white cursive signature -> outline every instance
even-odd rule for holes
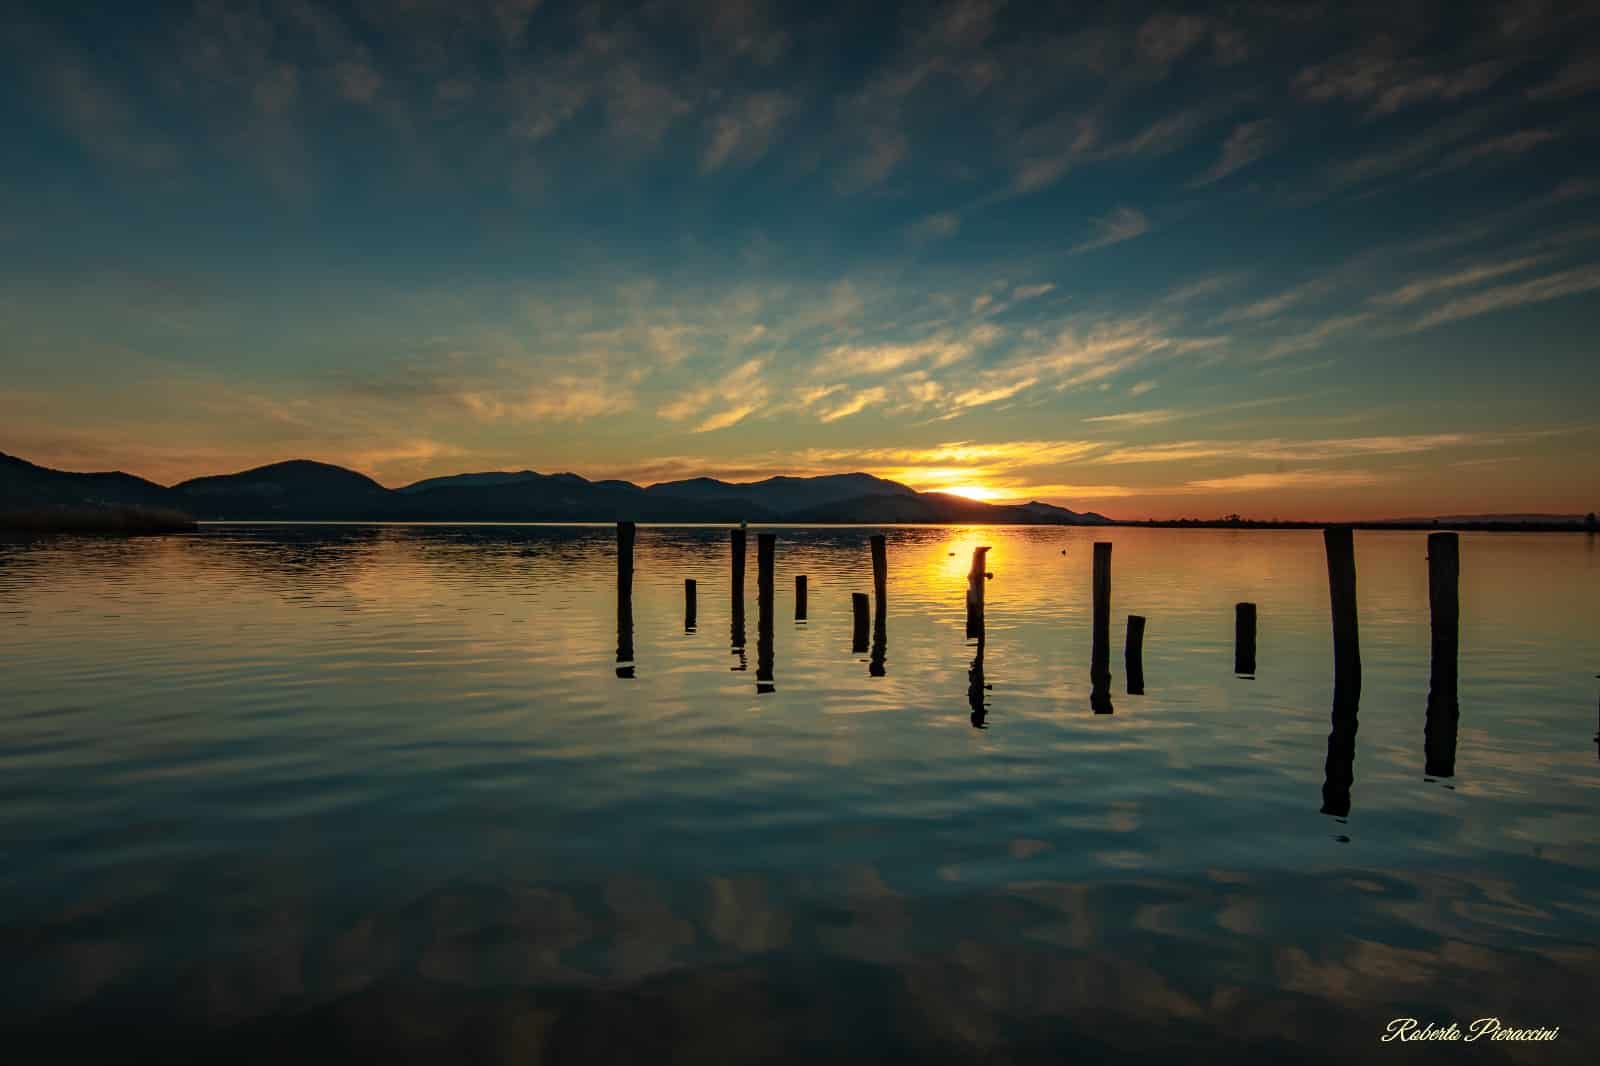
[[[1433,1022],[1424,1023],[1414,1018],[1395,1018],[1388,1023],[1384,1035],[1379,1039],[1383,1042],[1436,1041],[1451,1041],[1472,1042],[1482,1039],[1501,1041],[1554,1041],[1559,1033],[1559,1026],[1547,1027],[1520,1028],[1506,1025],[1497,1017],[1484,1017],[1474,1021],[1464,1030],[1454,1021],[1444,1025]]]

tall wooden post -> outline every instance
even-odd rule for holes
[[[1324,529],[1324,535],[1329,581],[1335,665],[1334,699],[1325,771],[1322,812],[1339,817],[1347,816],[1350,810],[1354,755],[1361,687],[1361,671],[1357,619],[1356,578],[1352,531],[1348,526]]]
[[[1255,603],[1241,602],[1236,605],[1235,648],[1235,657],[1234,670],[1237,675],[1252,677],[1256,674],[1256,632],[1257,612]]]
[[[1361,670],[1357,615],[1356,574],[1352,530],[1348,527],[1331,527],[1324,530],[1324,536],[1329,581],[1336,682],[1352,686],[1359,692],[1361,680]]]
[[[795,621],[807,621],[808,610],[807,595],[807,575],[795,575]]]
[[[773,692],[774,644],[774,587],[775,533],[761,533],[757,535],[758,558],[758,615],[757,692]]]
[[[1125,667],[1127,692],[1131,695],[1142,695],[1144,691],[1144,680],[1142,658],[1142,645],[1146,624],[1146,617],[1138,615],[1129,615],[1127,621],[1125,652]]]
[[[739,665],[731,669],[738,671],[746,670],[745,646],[746,642],[744,584],[746,545],[746,531],[742,528],[730,530],[731,564],[730,595],[730,651],[739,657]]]
[[[1091,705],[1096,713],[1112,713],[1109,691],[1111,677],[1109,665],[1109,627],[1111,592],[1111,564],[1112,544],[1108,542],[1097,542],[1093,545],[1092,568],[1092,594]]]
[[[631,600],[634,564],[635,522],[619,522],[617,526],[617,629],[616,674],[619,678],[630,679],[635,675],[634,657],[632,605]]]
[[[697,622],[697,582],[693,579],[684,579],[685,611],[684,622],[685,632],[694,632]]]
[[[886,598],[887,576],[886,541],[884,534],[871,536],[871,547],[875,603],[872,646],[869,662],[869,675],[877,677],[885,676],[886,671]]]
[[[968,639],[981,638],[985,628],[986,555],[990,548],[986,546],[974,547],[966,595],[966,635]]]
[[[1456,532],[1430,533],[1428,540],[1429,597],[1431,624],[1431,656],[1430,685],[1425,722],[1425,774],[1432,777],[1453,777],[1459,718],[1458,688],[1459,632],[1459,541]]]

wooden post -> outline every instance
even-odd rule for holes
[[[746,545],[746,531],[742,528],[730,530],[731,561],[730,604],[730,651],[739,657],[739,665],[731,669],[737,671],[746,670],[745,646],[746,642],[744,584]]]
[[[616,674],[618,678],[631,679],[635,676],[632,607],[631,601],[634,561],[635,522],[618,522],[617,527],[617,627]]]
[[[807,621],[807,575],[795,575],[795,621]]]
[[[1459,546],[1457,533],[1439,532],[1428,535],[1429,598],[1431,622],[1431,657],[1430,686],[1425,719],[1425,775],[1433,777],[1453,777],[1459,718],[1458,689],[1459,625]]]
[[[1235,648],[1235,657],[1234,670],[1237,675],[1252,677],[1256,674],[1256,630],[1257,612],[1255,603],[1241,602],[1236,605]]]
[[[869,597],[867,593],[852,593],[853,628],[852,653],[864,653],[868,652],[869,630]]]
[[[1109,627],[1111,588],[1111,562],[1112,544],[1108,542],[1097,542],[1093,545],[1092,568],[1092,595],[1091,704],[1096,713],[1111,713],[1112,709],[1109,694],[1111,676],[1109,666]]]
[[[878,534],[870,538],[874,596],[875,596],[875,617],[880,620],[884,618],[886,610],[886,588],[887,578],[886,539],[884,535]]]
[[[1354,755],[1361,684],[1361,670],[1357,618],[1356,577],[1352,531],[1348,526],[1324,529],[1324,535],[1329,581],[1335,665],[1334,700],[1325,771],[1322,812],[1339,817],[1346,817],[1350,810]]]
[[[985,641],[982,629],[978,633],[974,658],[968,672],[968,701],[970,712],[970,722],[974,728],[985,729],[987,712],[986,691],[989,687],[985,681],[984,659]]]
[[[697,582],[693,579],[685,579],[684,583],[685,605],[685,619],[684,624],[685,632],[692,632],[696,629],[697,617]]]
[[[885,676],[886,638],[886,598],[887,576],[886,539],[883,534],[871,536],[871,547],[875,602],[872,644],[869,665],[869,675],[876,677]]]
[[[1146,624],[1146,617],[1137,615],[1129,615],[1127,621],[1125,656],[1126,686],[1129,695],[1142,695],[1144,691],[1144,680],[1142,664],[1142,645]]]
[[[744,583],[746,548],[746,532],[743,528],[730,530],[731,560],[731,586],[733,599],[742,605],[744,590]]]
[[[1358,697],[1361,681],[1361,671],[1357,616],[1356,575],[1352,532],[1349,527],[1332,527],[1324,530],[1324,535],[1329,581],[1335,665],[1336,690],[1340,685],[1353,687]]]
[[[758,557],[758,610],[757,693],[773,692],[774,587],[775,533],[759,533],[757,537]]]
[[[982,638],[985,626],[986,553],[991,549],[987,546],[974,547],[966,595],[966,638]]]

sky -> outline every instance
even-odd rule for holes
[[[1123,517],[1365,518],[1458,513],[1586,513],[1600,497],[1600,164],[1600,7],[1573,3],[946,4],[730,2],[618,4],[520,0],[24,4],[8,18],[0,96],[0,450],[68,470],[124,469],[164,483],[301,456],[349,465],[391,486],[459,471],[526,469],[651,482],[701,474],[737,480],[858,470],[998,501],[1037,499]]]

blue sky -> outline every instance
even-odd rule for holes
[[[531,467],[647,481],[702,473],[739,478],[858,469],[1001,499],[1036,497],[1131,517],[1231,513],[1327,518],[1463,511],[1590,511],[1597,491],[1594,343],[1600,308],[1599,19],[1576,4],[886,5],[293,1],[25,6],[6,45],[6,152],[0,159],[1,449],[69,469],[119,467],[167,481],[302,455],[346,463],[393,484],[457,470]]]

